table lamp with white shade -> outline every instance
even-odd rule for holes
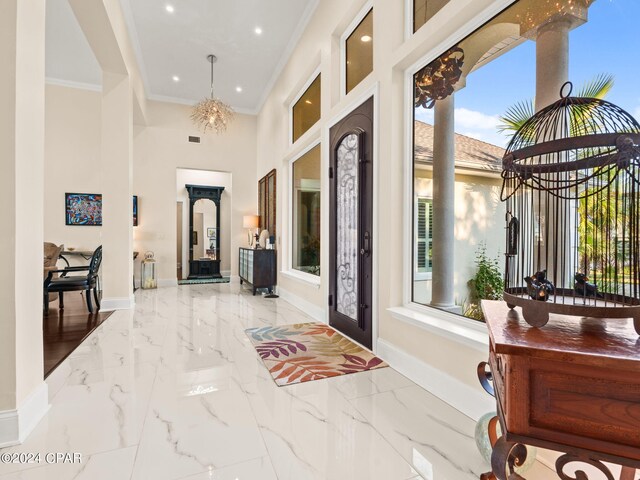
[[[253,243],[253,236],[257,237],[258,235],[257,231],[259,227],[259,215],[244,215],[243,218],[243,228],[248,229],[248,243],[251,247]],[[252,235],[251,229],[253,229],[256,231],[254,235]]]

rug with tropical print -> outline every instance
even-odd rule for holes
[[[355,373],[389,366],[369,351],[358,345],[323,323],[305,323],[282,326],[253,328],[246,331],[257,352],[262,359],[277,385],[281,386]]]

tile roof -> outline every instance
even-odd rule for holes
[[[460,134],[455,134],[455,142],[456,166],[463,168],[493,172],[502,172],[502,159],[506,149]],[[429,164],[433,164],[433,149],[434,129],[433,125],[416,120],[415,123],[415,139],[414,158],[418,163]]]

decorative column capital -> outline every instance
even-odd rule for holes
[[[529,8],[521,14],[517,14],[516,17],[520,24],[521,36],[529,39],[535,41],[540,34],[549,31],[563,31],[568,32],[581,25],[587,22],[588,16],[588,9],[594,0],[570,0],[566,3],[559,3],[554,0],[544,0],[543,5],[536,4],[536,8]]]

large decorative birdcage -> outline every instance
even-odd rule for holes
[[[571,97],[571,83],[566,83],[561,92],[562,98],[533,116],[514,134],[503,159],[501,199],[506,202],[507,231],[504,299],[510,307],[521,306],[526,321],[531,325],[540,327],[549,322],[549,313],[600,318],[633,318],[636,331],[640,333],[640,124],[629,114],[614,104],[600,99]]]

